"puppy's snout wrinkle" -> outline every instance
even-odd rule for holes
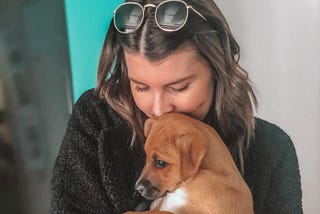
[[[138,182],[135,187],[136,191],[144,197],[148,199],[155,199],[159,191],[149,180],[143,179]]]

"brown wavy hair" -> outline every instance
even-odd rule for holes
[[[99,92],[100,96],[104,97],[112,108],[122,116],[131,128],[133,133],[132,142],[144,142],[143,127],[146,116],[136,105],[131,94],[129,80],[127,74],[127,69],[124,57],[124,51],[128,51],[144,55],[147,58],[155,61],[160,60],[181,49],[187,46],[196,50],[200,56],[204,58],[212,68],[213,75],[215,78],[214,99],[210,110],[206,118],[206,122],[215,127],[228,147],[242,173],[243,171],[243,155],[245,150],[253,136],[255,120],[254,115],[254,107],[258,104],[247,73],[239,64],[240,54],[240,49],[231,32],[226,20],[218,7],[213,1],[203,0],[186,0],[187,5],[191,5],[203,15],[208,21],[203,20],[201,17],[190,10],[188,20],[186,24],[181,30],[174,32],[165,32],[158,28],[154,20],[154,8],[146,8],[144,22],[138,30],[133,33],[125,34],[118,33],[115,28],[112,20],[109,27],[103,46],[99,62],[96,90]],[[137,2],[143,5],[150,3],[157,4],[162,1],[156,0],[132,0],[129,2]]]

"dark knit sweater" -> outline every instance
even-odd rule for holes
[[[54,168],[52,180],[52,186],[51,213],[104,214],[112,214],[121,213],[127,210],[132,210],[142,201],[142,197],[134,194],[134,184],[144,164],[145,157],[142,144],[129,148],[132,133],[122,118],[103,100],[98,98],[94,91],[90,90],[82,95],[74,106],[64,138]],[[245,159],[245,179],[253,195],[255,214],[263,213],[274,214],[280,213],[297,214],[302,213],[301,190],[300,177],[296,152],[290,139],[279,127],[257,118],[255,133],[255,141],[251,143]]]

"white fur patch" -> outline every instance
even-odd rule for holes
[[[187,195],[184,189],[182,188],[180,188],[175,191],[176,192],[171,193],[167,193],[166,197],[164,198],[160,208],[160,211],[169,211],[175,213],[178,208],[182,207],[187,204]]]

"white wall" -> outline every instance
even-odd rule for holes
[[[318,213],[320,209],[320,158],[319,154],[320,148],[320,0],[271,0],[267,1],[259,0],[216,0],[228,20],[232,30],[240,45],[242,54],[241,63],[248,70],[255,87],[259,101],[258,115],[280,126],[290,135],[296,147],[302,178],[303,199],[304,213]]]

